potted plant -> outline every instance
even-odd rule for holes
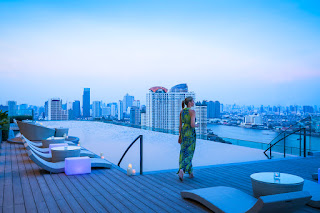
[[[7,111],[3,112],[2,111],[1,109],[0,112],[0,126],[2,126],[2,141],[6,141],[8,138],[10,125],[8,117],[8,113]]]

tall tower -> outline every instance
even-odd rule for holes
[[[17,102],[15,101],[8,101],[8,115],[11,116],[17,115]]]
[[[51,99],[45,103],[47,115],[46,120],[68,120],[68,111],[62,109],[62,100],[58,98],[53,98]]]
[[[195,98],[195,94],[194,92],[190,92],[189,93],[187,84],[178,84],[171,88],[169,93],[168,94],[168,129],[174,131],[172,132],[178,133],[179,131],[179,125],[180,113],[182,109],[182,102],[185,98],[191,96],[194,100]]]
[[[80,105],[80,101],[76,100],[77,101],[74,101],[72,106],[74,118],[79,118],[81,114]]]
[[[204,103],[197,102],[195,107],[196,117],[196,122],[198,123],[198,127],[196,127],[196,133],[197,137],[201,138],[205,138],[205,136],[207,132],[207,105]]]
[[[168,98],[167,89],[163,87],[157,86],[149,89],[149,91],[146,96],[146,126],[149,127],[160,129],[168,129],[168,124],[167,119],[168,121]]]
[[[129,94],[126,94],[123,99],[123,111],[126,112],[127,112],[128,107],[132,107],[133,105],[134,100],[134,96],[130,96]]]
[[[123,118],[123,101],[119,100],[118,107],[118,120],[122,120]]]
[[[90,88],[84,88],[83,97],[83,117],[90,117]]]
[[[195,98],[194,92],[188,92],[188,88],[186,84],[180,84],[171,88],[170,93],[166,88],[158,86],[150,88],[146,98],[147,102],[146,107],[146,126],[149,127],[167,130],[175,132],[179,132],[179,120],[180,112],[182,108],[181,104],[184,99],[189,96]]]
[[[98,118],[102,116],[101,101],[93,101],[92,108],[92,117],[94,118]]]

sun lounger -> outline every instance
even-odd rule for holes
[[[51,173],[60,173],[65,171],[65,162],[63,161],[55,163],[50,162],[46,161],[39,157],[31,150],[27,150],[29,158],[36,164],[41,168]],[[112,164],[109,162],[103,159],[99,158],[90,158],[91,162],[91,167],[106,168],[111,168]]]
[[[40,141],[53,136],[55,135],[55,129],[50,128],[34,123],[28,122],[16,121],[17,124],[19,128],[21,134],[22,134],[30,140],[35,141]]]
[[[308,205],[315,208],[320,208],[320,184],[317,183],[312,181],[306,180],[304,180],[303,192],[304,191],[305,191],[309,192],[312,197],[310,201],[306,204]]]
[[[246,212],[291,212],[296,210],[305,205],[310,200],[311,196],[308,192],[303,191],[272,195],[262,196],[258,199],[255,198],[237,189],[229,187],[221,186],[217,186],[219,187],[214,187],[183,191],[181,193],[181,197],[191,199],[197,201],[216,213],[229,212],[235,213],[237,212],[241,213]]]
[[[27,150],[31,150],[37,155],[41,158],[47,161],[52,161],[52,154],[50,153],[44,153],[38,150],[41,149],[37,147],[33,147],[33,146],[28,144],[27,140],[25,140],[24,145]],[[80,153],[81,158],[83,156],[93,157],[92,158],[96,157],[96,154],[93,153],[89,151],[85,150],[81,150]]]

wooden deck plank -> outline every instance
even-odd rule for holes
[[[16,206],[20,204],[24,204],[24,199],[22,189],[20,174],[18,166],[17,151],[17,145],[13,144],[12,145],[12,150],[11,148],[12,158],[11,157],[12,165],[12,179],[14,198],[14,205]]]
[[[94,170],[91,172],[97,176],[94,177],[98,178],[98,181],[101,186],[107,191],[107,190],[112,189],[114,190],[112,194],[112,195],[115,199],[119,201],[131,211],[138,212],[142,212],[141,208],[140,210],[136,205],[134,205],[132,200],[127,198],[125,195],[125,194],[117,184],[114,184],[110,181],[108,176],[103,176],[99,170]]]
[[[64,198],[53,180],[51,175],[49,174],[44,174],[43,176],[49,188],[61,212],[72,212],[72,211],[68,204]]]
[[[160,195],[160,194],[150,192],[149,190],[142,185],[140,185],[139,189],[137,186],[137,182],[132,178],[134,177],[129,177],[126,175],[122,173],[120,174],[116,172],[116,169],[115,172],[110,173],[114,178],[119,180],[123,182],[128,189],[133,191],[142,195],[143,198],[142,202],[146,202],[153,210],[157,211],[161,210],[169,212],[173,210],[180,211],[184,210],[178,206],[172,205],[170,199],[169,201],[168,199],[166,204],[164,204],[163,200],[165,200],[165,197]]]
[[[112,173],[109,174],[109,180],[114,183],[112,184],[117,184],[120,188],[121,191],[125,192],[123,195],[131,200],[133,204],[143,211],[150,212],[154,212],[156,211],[152,209],[158,209],[159,211],[159,207],[151,204],[152,203],[148,203],[148,200],[145,198],[139,192],[138,194],[139,188],[134,189],[136,190],[129,189],[128,182],[125,180],[121,178],[119,179],[114,178],[112,175]],[[103,170],[99,170],[100,174],[106,175],[103,172]]]
[[[146,181],[140,181],[141,178],[135,178],[138,176],[133,176],[128,179],[132,186],[136,187],[137,185],[141,186],[142,192],[143,193],[144,193],[148,196],[153,197],[154,202],[156,202],[158,206],[162,208],[167,211],[170,211],[175,210],[179,212],[182,212],[188,210],[188,206],[184,205],[180,205],[179,203],[174,202],[171,196],[164,192],[155,186],[145,182]],[[124,174],[119,171],[115,171],[114,174],[121,178],[121,176],[119,176]]]
[[[320,157],[287,159],[223,165],[194,169],[195,179],[189,179],[186,174],[184,182],[180,182],[175,171],[148,174],[129,177],[119,169],[94,169],[91,174],[71,176],[67,176],[63,173],[57,174],[51,174],[44,172],[27,157],[25,149],[18,145],[11,145],[5,142],[1,144],[0,157],[0,212],[69,212],[174,212],[206,212],[210,211],[198,203],[182,199],[180,195],[181,190],[223,185],[233,187],[252,195],[252,189],[250,175],[257,172],[278,171],[297,175],[307,179],[311,180],[311,173],[315,173],[320,166]],[[307,206],[297,212],[308,212],[313,213],[320,211]]]
[[[106,199],[110,201],[115,208],[116,208],[121,212],[131,212],[121,201],[116,199],[113,194],[116,193],[115,190],[114,190],[109,187],[103,188],[106,186],[96,177],[95,173],[94,175],[92,172],[90,176],[86,176],[87,181],[91,183],[91,185],[103,195]],[[93,183],[95,184],[92,184]]]
[[[4,142],[0,142],[1,143],[0,148],[0,181],[0,200],[1,212],[2,210],[4,198],[4,186],[5,180],[4,182],[5,172],[5,164],[6,146],[5,148],[6,144]]]
[[[14,212],[17,213],[22,213],[26,212],[25,205],[23,204],[18,204],[14,206]]]
[[[128,208],[127,210],[123,205],[116,205],[120,203],[118,202],[116,202],[113,197],[113,196],[108,193],[100,186],[98,182],[97,182],[92,178],[90,177],[93,175],[85,175],[81,176],[87,181],[87,187],[91,187],[95,189],[100,195],[94,197],[97,198],[98,198],[100,203],[107,209],[111,212],[129,212]]]
[[[32,162],[31,166],[33,170],[39,185],[41,191],[47,206],[50,212],[60,212],[60,210],[50,190],[50,189],[44,179],[43,174],[41,175],[40,171],[43,173],[44,171],[46,175],[46,171],[38,169],[40,168]]]
[[[70,193],[69,189],[69,185],[65,185],[61,179],[60,180],[59,174],[51,174],[53,180],[63,196],[66,201],[73,212],[84,212],[84,211],[77,201],[78,200],[82,201],[81,200],[81,198],[76,198]]]
[[[37,210],[37,209],[32,192],[28,177],[26,171],[25,166],[23,162],[23,158],[22,155],[25,155],[25,151],[24,153],[19,147],[16,151],[17,157],[19,163],[18,166],[20,173],[21,182],[24,199],[24,201],[26,212],[36,212]]]
[[[86,181],[81,177],[83,175],[76,175],[74,176],[70,176],[68,177],[73,185],[76,187],[83,196],[92,206],[97,212],[108,212],[108,210],[102,206],[100,202],[99,202],[93,197],[95,196],[99,196],[100,194],[95,190],[91,187],[89,187]]]
[[[5,163],[4,182],[4,191],[3,208],[3,212],[14,212],[14,202],[13,191],[12,172],[12,154],[13,156],[11,149],[10,144],[6,144],[5,147],[6,156],[5,159]]]
[[[32,166],[36,166],[29,158],[26,154],[22,154],[22,156],[26,171],[27,175],[31,188],[33,196],[37,209],[37,211],[42,212],[49,212],[49,211],[43,196],[41,191],[40,189],[39,191],[40,187],[36,178],[36,176],[33,171]]]

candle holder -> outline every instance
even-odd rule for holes
[[[274,179],[276,180],[280,180],[280,172],[274,172]]]
[[[101,151],[100,156],[101,157],[99,158],[104,159],[103,153]]]
[[[130,176],[133,174],[132,165],[133,164],[129,164],[127,170],[127,175]]]

